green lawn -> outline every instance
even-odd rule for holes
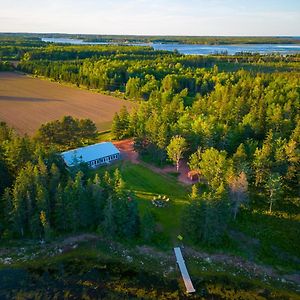
[[[180,234],[181,220],[182,211],[185,205],[188,204],[188,198],[189,188],[177,182],[176,178],[169,176],[165,176],[158,174],[147,168],[141,165],[133,164],[127,161],[123,161],[109,167],[110,172],[116,168],[120,169],[123,178],[126,184],[126,188],[133,191],[138,198],[140,211],[142,215],[146,209],[150,209],[154,214],[157,220],[158,228],[160,232],[157,243],[162,243],[162,246],[169,246],[177,243],[177,235]],[[154,207],[151,201],[153,196],[164,195],[171,199],[167,207],[161,208]],[[99,168],[98,172],[102,173],[105,168]]]
[[[257,262],[270,264],[281,269],[290,270],[297,269],[299,265],[299,220],[296,218],[271,215],[266,214],[261,211],[241,210],[236,221],[232,220],[229,225],[229,230],[234,230],[237,234],[231,236],[227,244],[223,244],[217,247],[211,249],[202,244],[200,248],[210,252],[223,251],[236,254]],[[154,243],[161,249],[167,249],[180,243],[177,238],[179,234],[184,235],[181,231],[182,212],[189,201],[188,195],[191,188],[181,185],[174,176],[157,174],[145,166],[131,163],[127,161],[121,161],[108,167],[98,169],[94,172],[102,173],[106,170],[113,172],[115,168],[119,168],[125,182],[127,189],[133,191],[138,198],[141,215],[148,209],[152,211],[156,218],[159,233]],[[154,196],[165,195],[170,199],[170,203],[167,207],[161,208],[154,207],[151,201]],[[184,243],[188,243],[188,239],[184,237]]]

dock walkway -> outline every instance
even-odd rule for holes
[[[187,293],[191,293],[195,292],[192,282],[186,267],[185,262],[182,255],[180,247],[175,247],[174,250],[177,262],[178,265],[181,272],[182,276],[187,292]]]

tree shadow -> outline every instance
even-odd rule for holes
[[[55,99],[43,98],[25,97],[6,96],[5,96],[0,96],[0,101],[7,101],[24,102],[60,102],[64,100]]]

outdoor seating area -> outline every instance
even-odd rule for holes
[[[157,197],[153,197],[152,201],[151,201],[154,206],[157,207],[161,208],[166,207],[170,200],[167,196],[158,195]]]

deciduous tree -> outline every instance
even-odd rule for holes
[[[179,163],[180,161],[183,157],[183,153],[185,152],[186,148],[186,142],[184,138],[180,136],[174,136],[171,140],[169,145],[167,147],[167,152],[169,159],[173,161],[176,165],[176,169],[178,173],[179,170]]]

